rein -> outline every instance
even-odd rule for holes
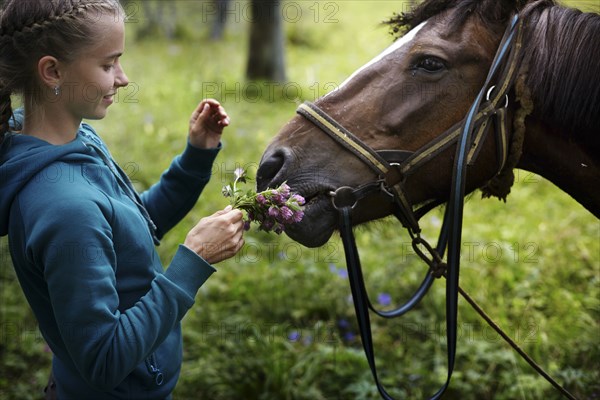
[[[496,134],[498,166],[498,172],[502,170],[508,156],[509,130],[507,114],[508,94],[516,76],[518,58],[522,44],[522,21],[515,15],[506,29],[483,86],[464,119],[415,152],[400,150],[374,150],[354,135],[313,103],[307,102],[300,105],[297,112],[309,120],[335,141],[358,158],[375,173],[378,178],[357,188],[343,186],[330,193],[333,205],[338,210],[340,218],[339,228],[345,252],[352,294],[363,347],[377,388],[383,399],[393,400],[378,378],[373,348],[369,310],[384,318],[398,317],[413,309],[425,295],[436,278],[446,276],[446,308],[448,372],[445,384],[432,396],[431,400],[439,399],[448,388],[453,371],[456,351],[458,295],[459,291],[479,313],[480,308],[459,286],[460,248],[467,165],[473,165],[492,125]],[[393,204],[393,213],[408,231],[416,254],[428,265],[429,269],[419,288],[405,304],[392,311],[379,311],[373,305],[366,290],[359,256],[352,229],[351,211],[361,199],[373,193],[382,194]],[[456,151],[451,190],[436,248],[422,238],[418,219],[442,202],[432,201],[415,210],[408,200],[404,186],[407,176],[454,144]],[[448,246],[447,263],[442,260]],[[562,388],[563,394],[570,398],[575,398]],[[488,323],[492,320],[483,313],[484,318]],[[550,378],[552,385],[561,387]]]

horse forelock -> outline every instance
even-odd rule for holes
[[[584,13],[579,10],[552,5],[548,7],[536,7],[540,3],[534,3],[524,9],[522,13],[527,25],[523,58],[523,65],[528,69],[527,84],[531,91],[536,115],[553,126],[557,127],[571,139],[600,150],[600,78],[600,40],[600,15],[595,13]]]
[[[456,30],[461,28],[470,17],[475,16],[485,26],[489,29],[496,31],[504,28],[506,23],[512,14],[516,13],[526,2],[522,0],[425,0],[409,11],[394,15],[384,23],[388,25],[392,34],[396,36],[400,36],[421,23],[449,11],[451,11],[447,21],[451,30]]]

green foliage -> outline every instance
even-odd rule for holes
[[[303,18],[287,24],[289,42],[286,53],[289,83],[244,82],[247,20],[230,20],[224,41],[212,42],[207,39],[210,29],[201,13],[204,2],[177,2],[181,26],[185,26],[185,40],[135,41],[143,21],[129,5],[128,42],[122,62],[132,84],[121,92],[105,120],[92,122],[140,190],[152,184],[184,145],[190,112],[204,96],[221,100],[233,120],[223,137],[224,147],[215,164],[212,179],[194,210],[164,239],[159,251],[166,265],[189,229],[203,216],[228,205],[220,190],[237,167],[244,167],[254,177],[261,153],[271,138],[294,115],[298,102],[325,94],[391,42],[380,22],[403,6],[393,1],[300,2]],[[184,366],[174,399],[379,399],[358,336],[345,269],[343,249],[337,237],[319,249],[307,249],[284,237],[251,230],[246,235],[246,246],[237,257],[217,265],[218,271],[200,291],[194,307],[184,319]],[[507,204],[471,197],[465,208],[461,285],[538,362],[580,399],[596,399],[600,393],[600,225],[597,219],[546,180],[520,170]],[[437,282],[418,308],[397,321],[373,320],[377,361],[385,386],[396,398],[425,399],[445,381],[446,365],[444,281]],[[461,299],[456,370],[446,399],[559,399],[559,394],[511,350]],[[0,399],[35,399],[44,385],[51,359],[11,268],[6,237],[0,241]],[[420,282],[425,271],[410,247],[409,239],[393,220],[384,220],[356,229],[369,293],[375,303],[379,294],[390,294],[392,305],[405,301]],[[424,218],[426,238],[435,239],[441,223],[441,209]]]

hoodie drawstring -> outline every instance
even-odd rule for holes
[[[104,163],[111,171],[115,177],[119,185],[136,205],[147,222],[151,235],[155,245],[159,245],[160,241],[156,234],[157,228],[150,216],[137,192],[135,191],[129,178],[126,174],[103,150],[99,145],[92,143],[88,140],[84,140],[84,144],[94,149],[98,154]],[[87,139],[93,139],[85,135],[83,136]]]

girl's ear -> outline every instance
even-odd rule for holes
[[[52,88],[60,86],[60,82],[62,75],[60,68],[60,63],[55,57],[47,55],[43,57],[38,61],[37,70],[41,83],[48,87]]]

